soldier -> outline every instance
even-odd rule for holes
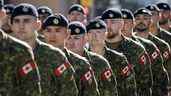
[[[126,58],[123,54],[118,52],[114,50],[112,50],[106,47],[105,42],[105,33],[107,30],[106,24],[102,20],[98,19],[97,19],[90,21],[88,25],[87,24],[88,40],[90,45],[90,49],[91,51],[101,55],[105,57],[109,62],[112,69],[114,73],[115,75],[116,73],[117,88],[118,92],[118,96],[137,96],[136,89],[135,75],[134,71],[131,67],[132,65],[128,63],[127,59]],[[104,91],[105,91],[105,89],[101,89]],[[111,94],[111,95],[109,95],[110,96],[114,96]],[[106,94],[105,96],[109,96]],[[110,85],[105,85],[108,86]],[[109,90],[111,89],[106,89]]]
[[[7,16],[6,17],[3,21],[2,29],[7,33],[11,34],[12,32],[9,24],[10,22],[11,15],[13,10],[15,6],[11,4],[6,4],[4,7],[4,8],[6,11]]]
[[[149,28],[152,20],[151,19],[151,15],[152,15],[149,10],[148,10],[144,8],[139,8],[141,9],[136,10],[134,14],[135,18],[135,28],[136,32],[135,30],[137,36],[143,37],[143,38],[151,40],[159,49],[159,50],[161,53],[163,57],[164,61],[164,66],[162,67],[167,68],[168,64],[167,66],[166,60],[168,59],[168,54],[166,53],[164,53],[170,51],[169,45],[164,41],[153,35],[149,32]],[[168,74],[166,70],[166,68],[164,73],[161,73],[162,76],[163,74],[162,83],[161,81],[159,85],[160,89],[159,91],[161,91],[156,95],[163,96],[168,96],[167,93],[168,95],[168,90],[167,88],[169,80],[168,82],[168,76],[167,76]]]
[[[38,13],[38,17],[41,22],[43,23],[44,20],[49,16],[53,14],[52,8],[51,10],[49,7],[45,6],[41,6],[37,8]],[[43,30],[41,27],[38,31],[38,38],[42,41],[46,41],[44,40],[45,38],[42,32],[43,32]]]
[[[42,22],[49,16],[53,14],[52,8],[51,10],[49,7],[45,6],[41,6],[37,8],[38,13],[38,17],[41,21]]]
[[[75,77],[74,79],[75,72],[73,68],[62,51],[48,44],[41,42],[37,37],[37,30],[39,29],[40,25],[40,21],[37,20],[38,14],[36,9],[33,5],[25,3],[20,3],[22,4],[17,5],[14,10],[11,17],[11,27],[15,37],[16,37],[26,42],[31,46],[34,53],[33,53],[35,57],[35,60],[39,67],[41,77],[42,95],[40,96],[75,96],[79,93],[77,93],[77,88],[75,82]]]
[[[77,86],[78,86],[79,92],[78,96],[86,96],[86,94],[84,94],[84,90],[87,91],[91,91],[88,89],[83,89],[85,86],[84,82],[85,83],[86,83],[82,78],[90,71],[91,67],[88,61],[89,60],[87,60],[79,55],[70,51],[66,48],[65,49],[64,43],[66,38],[68,37],[69,33],[67,32],[68,20],[61,14],[57,14],[59,15],[52,15],[47,18],[44,22],[42,26],[44,35],[45,37],[45,41],[50,44],[51,44],[56,47],[61,49],[66,55],[69,61],[73,66],[76,72],[76,73],[75,77]],[[91,78],[93,80],[94,80],[89,86],[97,86],[94,78],[94,74],[91,73],[90,75],[92,75]]]
[[[118,10],[111,9],[107,9],[107,10],[103,12],[102,17],[102,19],[106,22],[108,30],[107,29],[106,39],[106,43],[107,47],[108,47],[115,50],[119,52],[122,52],[127,58],[130,64],[133,64],[133,67],[135,71],[135,80],[136,78],[138,96],[150,96],[151,92],[152,80],[152,76],[151,72],[150,65],[147,59],[148,59],[147,56],[146,52],[143,46],[140,44],[122,35],[121,31],[123,26],[123,21],[121,12]]]
[[[3,96],[40,96],[41,90],[40,81],[40,77],[37,65],[34,60],[34,57],[30,47],[25,43],[15,38],[8,35],[1,30],[0,33],[0,77],[0,95]],[[3,8],[3,0],[0,0],[0,22],[2,25],[2,20],[5,16],[5,11]]]
[[[159,23],[160,27],[168,31],[169,31],[169,27],[170,29],[169,24],[170,12],[171,8],[170,8],[169,4],[162,2],[156,4],[157,6],[160,10],[160,12],[159,12],[161,16],[160,19]]]
[[[152,92],[152,96],[159,96],[161,83],[164,79],[160,79],[163,78],[163,73],[165,77],[165,74],[166,76],[165,70],[163,66],[163,59],[161,54],[159,50],[155,44],[151,41],[147,39],[144,39],[138,36],[135,36],[134,32],[133,34],[134,23],[135,25],[135,20],[133,15],[131,11],[126,9],[122,9],[122,11],[121,11],[123,15],[124,22],[124,26],[123,28],[124,30],[122,31],[125,35],[126,36],[133,39],[134,40],[139,42],[145,47],[148,54],[150,58],[151,64],[152,73],[153,77],[153,83]],[[162,74],[159,74],[160,73]]]
[[[77,21],[81,22],[86,25],[87,23],[87,18],[84,7],[78,4],[76,4],[72,5],[69,9],[68,14],[68,16],[67,16],[69,21],[71,22],[72,21]]]

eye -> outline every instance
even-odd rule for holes
[[[24,23],[30,23],[32,21],[29,19],[24,19]]]
[[[13,23],[19,23],[21,21],[19,19],[15,19],[14,18]]]

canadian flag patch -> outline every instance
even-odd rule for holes
[[[146,61],[146,57],[144,53],[140,58],[139,61],[140,64],[144,65]]]
[[[25,76],[26,75],[32,71],[36,68],[36,66],[34,62],[29,62],[25,64],[20,70],[20,74],[21,76]]]
[[[157,58],[158,56],[158,52],[156,51],[154,51],[151,56],[153,60]]]
[[[167,59],[169,59],[169,51],[165,51],[163,54],[163,57]]]
[[[112,70],[110,69],[106,69],[101,75],[101,79],[104,80],[108,80],[112,75]]]
[[[67,62],[66,62],[62,64],[57,67],[54,72],[57,77],[61,76],[65,70],[67,70],[70,66],[71,65]]]
[[[90,69],[89,71],[84,74],[81,78],[81,80],[88,81],[92,78],[92,73]]]
[[[126,76],[127,76],[132,72],[130,72],[133,66],[131,65],[133,64],[128,64],[128,66],[124,67],[121,71],[121,75]]]

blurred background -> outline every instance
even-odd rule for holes
[[[101,15],[101,14],[105,9],[110,8],[127,8],[133,11],[134,11],[138,8],[145,6],[149,4],[160,2],[166,2],[170,4],[171,6],[171,0],[5,0],[6,5],[8,3],[17,4],[25,2],[26,3],[30,3],[36,6],[37,7],[44,5],[45,5],[51,8],[51,10],[52,8],[54,13],[61,13],[65,15],[67,14],[68,10],[69,7],[74,3],[78,3],[84,6],[88,15],[89,18],[92,18],[96,16]]]

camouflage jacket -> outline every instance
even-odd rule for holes
[[[119,96],[137,96],[136,84],[135,77],[135,73],[133,69],[131,64],[128,63],[127,59],[123,54],[111,49],[107,48],[105,48],[105,52],[104,56],[109,62],[111,66],[111,67],[114,72],[116,76],[117,85],[118,95]]]
[[[156,36],[168,43],[171,49],[171,31],[169,32],[165,30],[160,28],[161,29],[157,29],[160,30],[157,32],[159,32]],[[171,79],[171,51],[168,53],[170,54],[169,58],[167,62],[168,64],[167,68],[166,68],[169,74],[169,78]],[[171,82],[170,80],[170,84],[171,86]]]
[[[85,48],[84,55],[87,58],[91,65],[94,71],[96,79],[97,79],[98,84],[101,95],[102,96],[118,96],[117,90],[116,87],[116,79],[115,74],[114,74],[112,69],[111,66],[110,66],[108,61],[103,57],[102,56],[95,53],[91,52],[86,49]]]
[[[8,35],[1,31],[0,34],[0,95],[3,96],[39,96],[41,91],[40,82],[40,77],[37,65],[34,61],[34,59],[32,51],[30,47],[25,43],[15,38]]]
[[[133,41],[133,40],[126,37],[122,36],[123,38],[124,39],[120,42],[118,47],[116,48],[112,47],[113,43],[106,42],[107,47],[108,47],[124,54],[127,58],[130,64],[132,64],[135,72],[135,77],[137,86],[137,90],[139,95],[145,94],[149,94],[145,96],[148,96],[150,93],[150,89],[152,86],[153,81],[152,80],[152,76],[151,65],[149,61],[149,59],[147,55],[147,53],[144,48],[140,43]]]
[[[169,55],[170,51],[170,47],[169,47],[168,43],[167,43],[163,40],[162,40],[155,36],[151,34],[150,34],[148,38],[150,40],[157,46],[161,53],[164,61],[163,65],[164,63],[165,73],[167,73],[167,75],[163,75],[163,79],[162,77],[163,81],[164,82],[161,82],[162,87],[161,85],[161,87],[163,91],[168,89],[165,87],[168,86],[169,82],[170,82],[169,79],[168,72],[167,72],[169,64],[168,61],[170,56]]]
[[[59,49],[47,44],[42,42],[38,40],[36,42],[36,46],[33,51],[34,53],[35,59],[37,64],[38,64],[40,72],[41,78],[42,92],[42,96],[76,96],[78,93],[78,89],[77,89],[74,76],[75,72],[74,68],[72,66],[68,61],[64,53],[60,50]]]
[[[63,50],[67,57],[70,63],[71,63],[74,68],[76,73],[75,76],[76,83],[78,88],[79,92],[78,96],[100,96],[100,94],[98,88],[97,82],[94,75],[93,71],[88,61],[88,60],[81,56],[70,51],[66,49]]]
[[[165,81],[163,77],[165,77],[167,75],[167,71],[166,73],[165,70],[163,63],[163,59],[161,54],[158,48],[157,47],[152,41],[145,39],[142,38],[137,36],[132,37],[134,38],[134,40],[141,42],[141,44],[145,47],[147,52],[148,52],[149,56],[150,56],[151,62],[152,65],[151,65],[153,76],[153,86],[156,93],[157,90],[155,90],[156,88],[160,88],[160,86],[163,86],[161,82],[166,81],[164,82],[168,82],[167,79],[165,78],[166,79]],[[163,79],[161,79],[162,77]]]

